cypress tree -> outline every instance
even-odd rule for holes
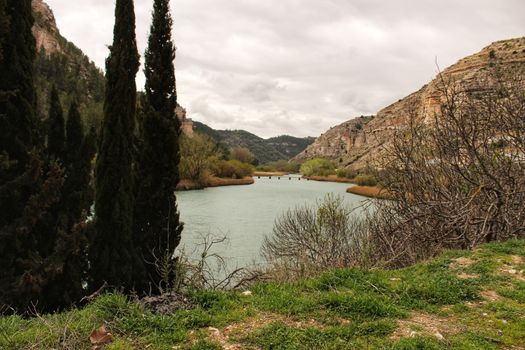
[[[2,61],[3,53],[2,55],[4,41],[5,41],[9,26],[9,20],[6,11],[6,0],[0,0],[0,64]]]
[[[66,125],[66,131],[65,148],[64,157],[67,164],[73,165],[78,159],[79,155],[79,151],[82,145],[84,135],[82,123],[81,116],[78,109],[78,105],[76,101],[73,101],[68,112],[68,117]]]
[[[56,87],[53,84],[50,96],[50,104],[48,124],[47,147],[48,155],[53,159],[62,159],[63,157],[65,137],[65,130],[63,112],[62,108]]]
[[[92,132],[85,136],[77,103],[74,101],[70,107],[66,127],[65,147],[63,154],[63,164],[66,176],[63,188],[61,201],[57,206],[58,212],[55,216],[56,222],[54,226],[56,231],[53,250],[45,261],[50,271],[58,271],[42,291],[44,302],[48,309],[67,307],[78,301],[86,294],[82,285],[87,279],[88,264],[86,259],[88,246],[87,234],[91,226],[86,222],[93,199],[93,192],[90,185],[91,173],[91,161],[96,151],[93,146],[94,140]]]
[[[98,289],[105,281],[113,287],[121,287],[129,291],[133,286],[133,267],[141,265],[140,258],[135,251],[132,239],[134,202],[132,174],[132,146],[135,114],[136,110],[136,86],[135,79],[139,64],[139,57],[136,46],[134,5],[132,0],[116,0],[114,38],[106,64],[106,87],[104,107],[104,117],[96,166],[96,176],[95,223],[96,233],[90,247],[91,288]]]
[[[136,246],[141,248],[142,257],[146,263],[147,274],[141,285],[144,290],[148,290],[150,284],[153,288],[161,286],[161,278],[154,263],[159,263],[158,259],[173,258],[174,251],[180,242],[182,228],[176,202],[175,191],[179,178],[178,165],[180,161],[179,141],[178,140],[180,125],[175,113],[177,102],[174,67],[175,49],[171,36],[172,22],[169,7],[169,0],[155,0],[149,39],[145,57],[145,74],[146,78],[144,108],[140,127],[142,144],[139,152],[137,164],[137,177],[134,236]]]
[[[4,23],[4,34],[2,40],[2,60],[0,66],[0,122],[0,150],[6,152],[10,158],[17,160],[17,166],[12,169],[18,171],[25,168],[30,158],[29,153],[33,146],[34,136],[36,94],[34,89],[33,64],[36,53],[36,44],[31,30],[34,20],[32,15],[31,0],[6,0]],[[5,27],[6,17],[9,21],[9,28]]]
[[[91,162],[96,151],[95,146],[96,135],[93,127],[87,135],[85,135],[77,103],[72,102],[68,115],[68,119],[66,127],[66,143],[64,162],[66,168],[67,178],[65,182],[65,193],[67,197],[67,202],[68,216],[73,219],[73,224],[77,224],[88,216],[93,200],[92,196],[93,192],[90,185],[91,175]]]
[[[7,0],[1,4],[9,21],[4,17],[0,18],[3,27],[0,31],[0,41],[2,45],[2,55],[0,63],[0,140],[0,214],[0,303],[0,307],[8,305],[22,312],[33,303],[37,304],[43,287],[47,281],[48,273],[42,252],[48,249],[53,239],[47,236],[47,231],[39,230],[46,225],[53,207],[59,201],[63,180],[63,170],[55,164],[45,165],[41,159],[42,145],[37,142],[35,110],[36,97],[33,78],[33,63],[35,56],[35,41],[31,30],[34,20],[32,16],[31,0]]]
[[[27,256],[27,249],[30,242],[27,230],[19,232],[28,226],[23,214],[28,200],[33,193],[35,183],[38,181],[41,170],[41,163],[35,158],[31,156],[35,98],[33,87],[33,78],[31,69],[35,54],[35,41],[31,32],[33,21],[30,0],[4,0],[0,5],[0,42],[2,46],[2,54],[0,61],[0,214],[0,306],[8,304],[12,305],[16,299],[15,289],[23,270],[19,259]]]

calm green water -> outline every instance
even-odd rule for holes
[[[264,237],[271,234],[275,220],[288,209],[305,203],[314,204],[328,193],[340,194],[348,205],[354,207],[359,206],[365,198],[346,193],[349,184],[344,184],[299,180],[298,176],[289,180],[287,176],[278,181],[276,177],[256,179],[255,185],[212,188],[200,191],[178,192],[177,197],[181,218],[185,225],[181,246],[185,248],[186,253],[194,256],[202,251],[197,244],[202,242],[202,236],[210,233],[217,236],[227,236],[228,242],[216,248],[215,252],[228,259],[228,265],[232,267],[242,267],[255,263],[261,263],[260,250]]]

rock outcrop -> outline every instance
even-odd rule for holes
[[[525,70],[525,37],[495,42],[478,53],[463,59],[443,71],[438,77],[418,91],[379,111],[376,116],[353,119],[331,129],[319,137],[311,146],[293,159],[303,161],[317,157],[328,158],[343,166],[357,170],[372,166],[377,166],[377,162],[391,143],[396,131],[406,126],[411,116],[423,118],[434,115],[439,109],[442,102],[443,96],[439,87],[442,80],[456,84],[460,84],[465,90],[478,88],[476,82],[488,77],[489,67],[496,62],[502,70],[508,73],[518,72],[522,75]]]
[[[60,35],[53,12],[49,6],[42,0],[32,0],[32,7],[35,20],[33,28],[32,27],[33,34],[36,40],[37,48],[39,50],[43,49],[48,55],[57,52],[64,52],[59,41]]]

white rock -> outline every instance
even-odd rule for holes
[[[211,327],[210,328],[209,326],[208,331],[214,334],[218,334],[220,333],[219,329]]]
[[[240,294],[243,296],[251,296],[254,294],[250,291],[245,291]]]
[[[435,336],[437,340],[442,341],[445,339],[443,335],[441,333],[437,332],[433,335]]]

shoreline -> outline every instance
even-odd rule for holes
[[[255,180],[251,176],[240,179],[226,178],[221,178],[213,177],[207,180],[207,183],[203,185],[196,182],[192,180],[181,180],[177,186],[176,191],[183,191],[202,190],[206,188],[220,187],[231,186],[238,186],[249,185],[254,184]]]
[[[290,173],[284,172],[260,172],[256,171],[253,175],[255,177],[274,177],[285,176],[290,175]]]
[[[391,194],[386,190],[380,187],[376,186],[353,186],[347,189],[347,193],[348,193],[365,197],[377,199],[392,199]]]
[[[336,175],[333,175],[329,176],[302,176],[307,180],[315,181],[324,182],[347,183],[354,184],[355,180],[354,179],[344,178],[337,177]]]

